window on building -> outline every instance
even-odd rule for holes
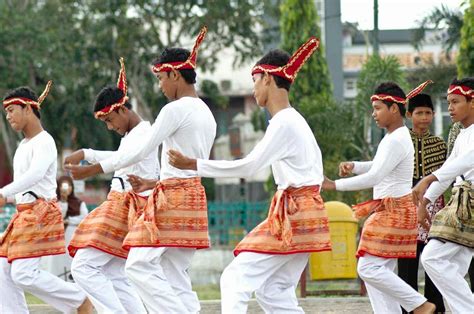
[[[356,84],[355,80],[351,79],[350,80],[346,80],[346,90],[351,91],[355,90],[356,86]]]

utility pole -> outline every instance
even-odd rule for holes
[[[373,21],[374,19],[373,38],[373,54],[375,55],[379,55],[379,50],[378,27],[378,0],[374,0]]]

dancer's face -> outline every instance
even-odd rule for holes
[[[173,71],[169,72],[158,72],[157,77],[159,81],[159,86],[162,92],[165,96],[167,99],[171,101],[176,99],[176,90],[177,73]]]
[[[18,132],[22,131],[25,127],[27,123],[28,119],[28,108],[31,112],[32,111],[30,107],[18,105],[10,105],[5,109],[6,113],[6,118],[13,130],[17,131]]]
[[[265,107],[267,102],[268,96],[268,85],[269,75],[267,74],[260,73],[252,75],[252,77],[254,84],[253,92],[255,100],[260,107]]]
[[[372,102],[373,112],[372,111],[372,116],[374,119],[378,127],[382,128],[386,128],[387,127],[389,123],[391,118],[391,114],[390,109],[386,104],[379,100],[377,100]],[[396,106],[396,104],[394,104],[390,107]]]
[[[108,130],[112,130],[122,136],[125,135],[128,130],[128,123],[126,115],[126,108],[120,108],[117,110],[115,110],[108,114],[104,116],[99,117],[99,119],[105,123],[108,129]]]
[[[450,115],[453,122],[462,122],[470,118],[474,113],[474,101],[472,98],[468,100],[469,99],[464,96],[456,94],[450,94],[447,96],[448,106],[448,111]]]
[[[429,107],[417,107],[413,109],[413,112],[409,113],[408,111],[407,116],[412,119],[413,125],[415,127],[422,129],[428,129],[432,123],[434,115],[434,111]]]

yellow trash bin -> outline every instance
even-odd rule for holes
[[[353,217],[352,210],[347,204],[336,201],[330,201],[325,203],[325,207],[328,211],[329,223],[332,246],[332,251],[312,253],[309,260],[310,276],[311,280],[357,278],[357,274],[356,267],[357,263],[356,258],[356,236],[358,229],[358,221]]]

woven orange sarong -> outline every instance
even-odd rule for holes
[[[412,196],[409,194],[399,198],[386,198],[369,201],[353,206],[357,219],[372,214],[366,221],[362,230],[357,254],[357,258],[367,253],[376,256],[388,258],[416,258],[417,234],[418,234],[417,223],[417,215],[416,208],[412,201]]]
[[[241,252],[253,252],[275,254],[290,254],[306,252],[310,252],[327,251],[331,250],[331,245],[327,212],[322,199],[319,193],[319,186],[308,186],[306,187],[296,188],[290,187],[285,190],[281,190],[277,191],[272,200],[267,218],[250,232],[235,248],[234,253],[236,256]]]
[[[137,216],[141,213],[141,209],[146,204],[146,199],[132,192],[124,192],[110,191],[105,202],[91,212],[78,226],[68,247],[69,255],[74,256],[78,249],[91,247],[112,255],[123,258],[127,258],[129,252],[122,248],[123,241],[129,230],[129,225],[133,224]]]
[[[208,248],[210,244],[208,232],[207,203],[204,189],[198,176],[193,178],[174,178],[168,179],[158,182],[148,200],[143,213],[130,230],[124,242],[123,247],[128,250],[132,247],[175,247],[198,248]]]
[[[64,227],[61,211],[56,201],[47,201],[43,199],[39,199],[33,203],[21,204],[17,204],[17,211],[13,216],[6,230],[0,238],[0,257],[6,257],[10,263],[15,259],[40,257],[50,255],[65,254]]]

